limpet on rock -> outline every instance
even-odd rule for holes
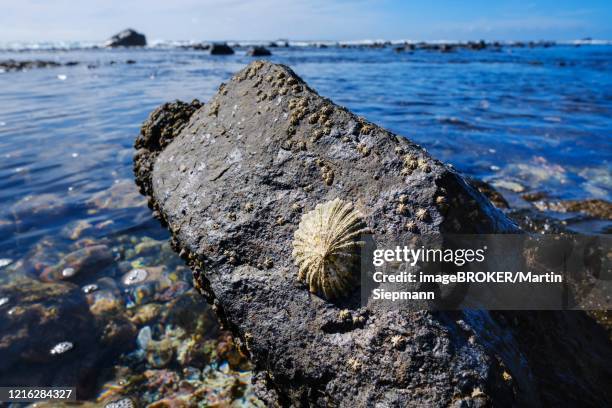
[[[148,276],[148,272],[144,269],[133,269],[127,273],[124,277],[122,282],[126,285],[130,285],[142,282],[146,280]]]
[[[70,342],[66,341],[57,344],[50,350],[50,354],[53,355],[59,355],[69,351],[74,348],[74,344]]]
[[[75,269],[71,267],[67,267],[62,270],[61,274],[63,278],[68,278],[72,277],[76,275],[76,271]]]
[[[357,283],[360,259],[360,249],[364,244],[360,236],[370,232],[360,213],[353,208],[352,204],[337,198],[325,203],[317,205],[315,209],[303,215],[299,226],[294,235],[292,254],[296,264],[299,268],[298,279],[308,285],[310,292],[319,294],[328,299],[339,297],[351,291]]]

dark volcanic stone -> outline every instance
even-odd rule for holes
[[[192,268],[197,288],[210,303],[220,319],[255,364],[257,391],[261,398],[286,406],[531,406],[577,404],[596,406],[609,405],[610,345],[605,333],[582,313],[493,313],[485,311],[440,312],[393,310],[359,306],[359,290],[333,303],[310,293],[296,278],[297,270],[292,257],[292,238],[303,213],[336,196],[352,202],[362,213],[380,245],[408,238],[415,232],[432,235],[442,232],[485,233],[521,233],[517,226],[452,169],[431,157],[424,149],[357,116],[317,94],[286,66],[257,61],[237,73],[208,103],[195,111],[189,104],[166,105],[153,113],[136,142],[135,171],[137,182],[160,220],[170,228],[173,246]],[[549,352],[531,350],[539,337],[546,338]],[[407,211],[396,211],[401,195]],[[418,209],[426,210],[425,217],[414,217]]]
[[[145,35],[142,34],[132,29],[127,29],[115,35],[108,40],[105,45],[107,47],[122,47],[143,46],[147,46]]]
[[[210,50],[210,54],[213,55],[230,55],[234,54],[234,50],[231,47],[224,43],[216,43],[211,46]]]
[[[247,55],[255,57],[260,56],[269,56],[273,54],[269,51],[269,50],[262,46],[254,46],[256,47],[252,47],[247,51]]]

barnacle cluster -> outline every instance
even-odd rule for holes
[[[413,154],[409,153],[404,156],[403,161],[403,167],[400,173],[405,176],[411,175],[417,169],[423,172],[428,173],[432,170],[428,160],[423,157],[419,157]]]
[[[368,146],[364,143],[359,143],[357,146],[357,151],[363,155],[364,157],[369,155],[370,154],[370,150]]]
[[[320,168],[320,170],[321,176],[326,185],[332,185],[334,180],[335,175],[332,168],[326,164],[323,160],[317,158],[316,163]]]
[[[315,209],[303,215],[299,226],[294,235],[292,255],[299,269],[298,279],[308,285],[310,292],[318,294],[330,299],[347,294],[356,284],[360,258],[359,253],[364,243],[360,240],[361,235],[370,232],[359,212],[355,210],[351,204],[337,198],[316,206]]]

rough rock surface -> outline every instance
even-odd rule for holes
[[[605,333],[582,313],[491,313],[486,311],[442,312],[391,310],[359,306],[359,289],[340,301],[331,302],[311,294],[296,280],[297,270],[291,255],[293,235],[303,213],[312,210],[316,204],[339,197],[353,202],[373,231],[376,243],[395,242],[416,233],[462,232],[467,233],[515,233],[521,231],[455,171],[431,157],[424,149],[359,117],[321,97],[285,66],[256,61],[236,74],[207,105],[177,103],[163,106],[152,113],[136,142],[135,171],[137,182],[155,214],[172,233],[172,245],[191,265],[197,287],[255,364],[258,394],[269,402],[285,406],[548,406],[574,404],[601,406],[612,403],[609,393],[611,347]]]
[[[127,29],[115,35],[108,40],[105,44],[106,47],[120,47],[143,46],[147,46],[145,35],[138,32],[132,29]]]

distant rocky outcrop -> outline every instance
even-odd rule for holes
[[[257,393],[271,404],[286,406],[392,407],[399,406],[505,407],[520,406],[609,406],[612,348],[606,333],[582,312],[523,312],[388,310],[361,304],[359,289],[334,302],[310,293],[297,279],[298,271],[292,256],[292,241],[303,214],[336,197],[352,202],[379,243],[397,242],[417,236],[444,233],[521,233],[520,229],[457,172],[429,155],[423,148],[374,124],[321,97],[288,67],[257,60],[239,72],[203,107],[199,102],[166,104],[152,113],[137,139],[134,166],[137,183],[157,217],[172,233],[172,245],[193,269],[196,286],[255,364]]]
[[[213,55],[230,55],[234,54],[234,50],[228,45],[225,43],[214,43],[210,48],[210,54]]]
[[[147,44],[145,35],[138,32],[132,29],[126,29],[115,35],[108,40],[105,44],[106,47],[127,47],[142,46],[146,46]]]
[[[247,55],[255,57],[262,56],[271,56],[272,54],[269,50],[262,46],[255,46],[251,48],[247,51]]]
[[[45,68],[65,66],[73,66],[78,64],[78,62],[73,62],[61,63],[56,61],[44,60],[18,60],[10,59],[0,61],[0,72],[15,71],[25,71],[38,68]]]

